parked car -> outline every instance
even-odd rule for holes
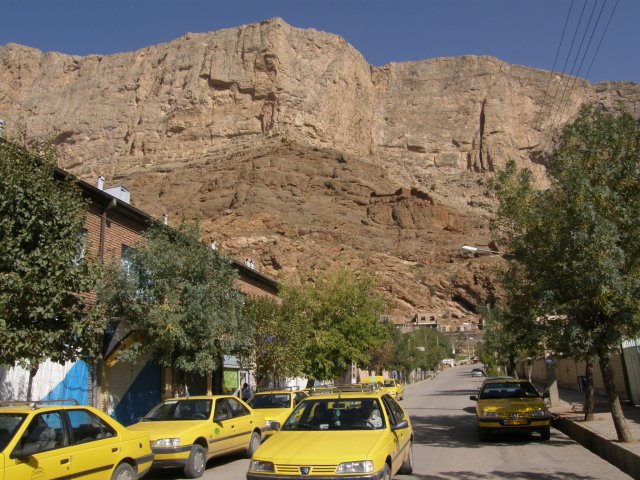
[[[395,379],[389,379],[384,381],[384,390],[391,396],[398,401],[403,399],[404,388],[402,384]]]
[[[550,438],[550,416],[544,398],[529,381],[524,379],[489,379],[485,380],[478,394],[470,396],[471,400],[477,401],[476,412],[478,435],[481,441],[486,440],[490,434],[505,432],[536,432],[540,434],[542,439],[546,441]]]
[[[55,479],[112,480],[135,480],[147,473],[151,466],[153,458],[148,433],[130,431],[101,411],[88,406],[78,406],[74,401],[59,401],[33,402],[0,402],[0,478],[7,480],[51,480]]]
[[[208,458],[243,451],[249,458],[261,443],[265,426],[264,414],[255,411],[240,399],[230,395],[214,395],[173,398],[163,401],[155,407],[139,422],[127,428],[132,431],[147,432],[150,436],[152,449],[155,455],[153,468],[162,468],[181,467],[188,478],[197,478],[203,474]]]
[[[250,397],[247,403],[254,411],[263,413],[265,417],[265,425],[267,428],[264,433],[266,438],[276,432],[271,427],[272,423],[282,424],[300,401],[307,397],[307,393],[301,390],[285,389],[269,389],[257,391]]]
[[[299,404],[281,427],[279,432],[260,446],[253,456],[246,476],[247,480],[315,478],[330,479],[389,480],[397,473],[411,474],[413,467],[413,433],[409,417],[392,397],[380,389],[368,389],[356,385],[348,387],[338,387],[330,391],[310,395]]]

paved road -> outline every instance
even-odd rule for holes
[[[496,437],[488,442],[478,442],[475,419],[475,402],[469,400],[469,395],[475,394],[483,379],[471,377],[469,372],[475,366],[464,366],[446,370],[430,381],[409,388],[402,403],[411,416],[415,435],[414,457],[415,461],[414,476],[396,476],[398,480],[406,479],[431,480],[458,479],[540,479],[544,480],[559,479],[580,480],[601,479],[614,480],[631,478],[612,465],[585,449],[557,430],[553,429],[551,439],[544,443],[538,437],[518,436],[508,436]]]
[[[414,475],[397,475],[395,480],[447,480],[451,479],[478,480],[493,479],[562,480],[631,479],[627,475],[582,447],[553,428],[550,442],[542,442],[537,437],[515,436],[500,437],[488,442],[477,441],[474,412],[475,404],[468,396],[475,393],[483,378],[472,378],[469,373],[473,366],[464,366],[446,370],[432,380],[405,388],[405,398],[401,403],[411,416],[415,435],[414,456]],[[239,457],[210,460],[203,479],[244,480],[249,460]],[[179,470],[154,473],[146,477],[150,480],[178,480],[183,478]]]

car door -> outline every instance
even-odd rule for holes
[[[71,470],[75,478],[80,478],[86,480],[101,480],[108,477],[111,471],[119,461],[122,456],[122,442],[115,429],[93,413],[85,409],[70,409],[65,412],[71,434],[69,440],[71,455]]]
[[[388,395],[383,395],[382,400],[388,417],[394,444],[392,455],[392,474],[395,474],[400,467],[405,456],[408,448],[410,448],[411,432],[411,428],[402,428],[392,429],[404,420],[409,421],[408,414],[407,416],[398,403]]]
[[[226,398],[231,411],[232,417],[231,427],[233,431],[233,448],[238,450],[247,448],[252,432],[256,427],[260,428],[260,425],[255,425],[255,420],[248,409],[239,401],[233,397]]]
[[[212,437],[209,441],[209,454],[216,456],[230,452],[234,449],[235,442],[234,438],[235,430],[235,424],[233,421],[231,409],[226,397],[216,399],[214,407],[213,422],[213,433]]]
[[[5,459],[5,479],[18,480],[42,480],[56,478],[68,478],[71,474],[71,453],[67,445],[67,437],[64,427],[62,412],[58,411],[49,411],[35,414],[20,433],[20,437],[11,448],[7,449],[8,455]]]

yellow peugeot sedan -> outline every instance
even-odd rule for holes
[[[75,401],[60,400],[41,402],[0,402],[0,480],[52,480],[56,479],[113,480],[135,480],[143,476],[151,468],[153,457],[148,434],[143,432],[131,432],[115,420],[99,410],[88,406],[64,405]]]
[[[272,423],[283,424],[294,408],[300,401],[307,397],[307,393],[301,390],[285,389],[271,389],[267,390],[258,391],[247,400],[247,404],[255,411],[263,413],[266,419],[265,424],[267,428],[265,432],[265,438],[276,432],[271,427]]]
[[[536,432],[541,435],[541,439],[545,441],[550,438],[550,415],[544,399],[547,395],[541,395],[529,381],[520,379],[503,378],[494,379],[488,378],[484,382],[478,394],[470,396],[471,400],[477,401],[476,412],[479,439],[484,442],[490,434],[504,432]]]
[[[172,398],[164,401],[155,407],[139,422],[126,428],[132,431],[147,432],[150,436],[152,449],[155,456],[152,468],[183,468],[185,477],[194,478],[202,476],[209,458],[243,451],[249,458],[261,443],[265,426],[265,419],[263,414],[254,410],[235,396],[227,395],[214,395]]]
[[[246,476],[247,480],[272,480],[320,478],[324,480],[338,479],[379,480],[389,480],[397,473],[410,474],[413,470],[413,433],[409,417],[395,400],[381,390],[367,391],[353,391],[357,388],[338,388],[333,391],[310,395],[299,404],[281,427],[279,432],[260,446],[253,456]]]
[[[403,399],[403,395],[404,389],[403,385],[395,379],[389,379],[384,381],[384,389],[388,394],[394,398],[399,401]]]

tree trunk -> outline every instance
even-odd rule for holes
[[[633,438],[631,432],[624,415],[619,398],[616,391],[613,369],[611,365],[609,356],[601,354],[599,361],[602,374],[606,389],[613,422],[618,436],[618,440],[622,442],[632,442]]]
[[[585,391],[585,396],[584,421],[592,421],[594,418],[595,396],[594,391],[593,377],[594,369],[594,361],[592,357],[588,357],[586,361],[585,374],[587,378],[587,385]]]
[[[515,356],[509,356],[508,361],[508,375],[514,377],[514,378],[518,378],[518,374],[516,368]]]
[[[32,401],[32,397],[33,383],[35,377],[37,373],[39,368],[39,364],[36,365],[31,367],[29,371],[29,377],[27,391],[27,401]]]
[[[224,358],[220,357],[217,362],[217,366],[213,373],[212,390],[215,395],[224,394],[223,388],[224,380]]]

